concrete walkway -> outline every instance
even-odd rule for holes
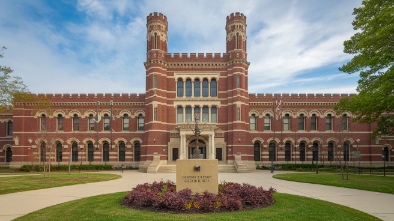
[[[122,175],[121,179],[102,182],[85,184],[22,192],[10,194],[0,195],[0,221],[11,220],[40,209],[50,206],[69,201],[97,195],[119,192],[124,191],[129,191],[138,184],[148,182],[164,180],[170,180],[175,181],[176,177],[175,173],[160,173],[154,174],[140,173],[136,171],[125,171],[122,173],[119,171],[108,172]],[[350,207],[370,214],[384,220],[394,220],[394,195],[336,187],[285,181],[272,178],[272,174],[268,171],[260,171],[251,173],[219,173],[219,182],[223,181],[232,182],[242,182],[257,186],[261,186],[265,189],[271,187],[275,188],[278,192],[304,196],[327,201]]]

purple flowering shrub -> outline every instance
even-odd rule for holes
[[[121,203],[122,205],[133,208],[142,209],[165,211],[182,213],[183,212],[196,212],[233,211],[244,210],[254,208],[263,208],[274,204],[275,202],[272,194],[277,191],[271,187],[267,190],[265,190],[261,187],[257,187],[247,184],[241,184],[229,182],[224,182],[218,185],[218,193],[217,195],[207,192],[207,191],[201,194],[193,194],[190,189],[186,189],[176,192],[176,186],[174,182],[170,181],[159,181],[161,182],[146,183],[137,185],[132,191],[125,196]]]

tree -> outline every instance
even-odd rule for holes
[[[19,94],[19,97],[23,97],[23,94],[29,93],[27,87],[23,82],[21,78],[17,76],[13,76],[9,75],[14,71],[9,67],[0,65],[0,73],[2,73],[2,75],[0,75],[0,113],[3,113],[12,109],[12,103],[13,99],[16,94]],[[1,50],[0,51],[0,58],[4,57],[2,52],[7,48],[3,46]]]
[[[394,17],[394,1],[390,0],[363,0],[361,7],[355,8],[353,13],[356,17],[352,23],[354,30],[358,30],[350,39],[344,42],[344,52],[355,56],[347,63],[338,69],[349,74],[359,73],[360,77],[357,88],[358,94],[350,97],[341,99],[335,108],[338,112],[349,111],[355,116],[354,120],[363,123],[376,123],[377,129],[373,132],[372,137],[375,138],[378,134],[389,135],[393,135],[394,121]]]

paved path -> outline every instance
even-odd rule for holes
[[[156,174],[140,173],[136,171],[124,171],[124,173],[117,171],[111,172],[112,173],[123,175],[121,179],[102,182],[85,184],[22,192],[10,194],[0,195],[0,221],[11,220],[40,209],[57,204],[69,201],[97,195],[130,190],[138,184],[148,182],[164,180],[170,180],[175,181],[176,177],[175,173],[160,173]],[[299,195],[332,202],[350,207],[370,214],[384,220],[394,220],[394,195],[336,187],[285,181],[272,178],[272,174],[268,171],[260,171],[251,173],[219,173],[219,182],[223,181],[232,182],[242,182],[257,186],[261,186],[265,188],[274,187],[278,192]]]

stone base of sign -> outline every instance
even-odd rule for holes
[[[202,193],[206,191],[214,194],[218,194],[218,159],[195,159],[179,160],[179,158],[176,162],[176,190],[179,191],[188,188],[194,193]]]

